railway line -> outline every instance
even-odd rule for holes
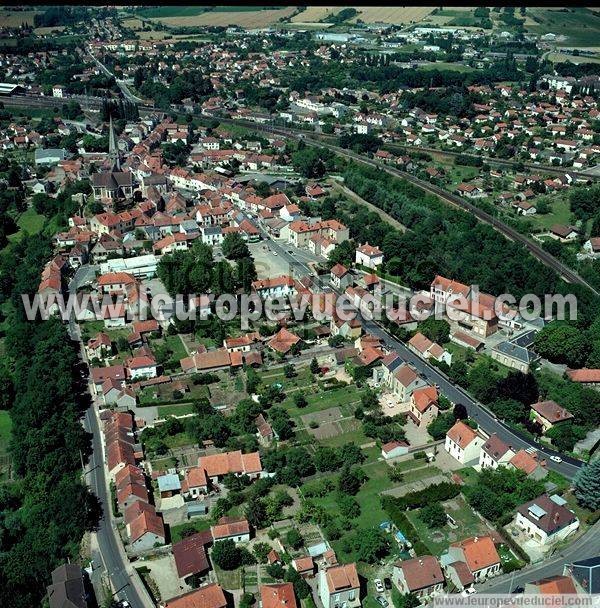
[[[599,292],[577,273],[558,260],[538,245],[517,231],[481,209],[458,196],[448,192],[439,187],[418,178],[411,174],[389,166],[375,160],[315,138],[310,134],[283,127],[277,127],[246,121],[218,118],[225,123],[242,125],[257,131],[265,131],[277,134],[283,137],[299,139],[329,149],[337,154],[365,165],[370,166],[410,182],[427,192],[436,196],[448,204],[468,212],[495,229],[514,242],[522,244],[536,258],[544,264],[552,269],[569,283],[578,284],[591,290],[596,296],[600,296]]]
[[[368,157],[340,147],[329,142],[323,137],[313,133],[270,124],[227,118],[217,115],[200,115],[205,118],[214,118],[225,124],[244,126],[255,131],[273,133],[285,138],[297,139],[326,148],[341,156],[382,171],[410,182],[424,191],[434,195],[446,203],[466,211],[492,227],[514,242],[522,244],[534,257],[553,270],[567,282],[584,286],[597,296],[600,296],[599,292],[574,270],[568,267],[531,240],[493,216],[458,196],[399,169],[391,167]],[[74,96],[63,99],[59,98],[25,95],[14,95],[4,99],[5,105],[28,107],[54,107],[68,100],[74,100],[84,104],[88,109],[100,109],[103,99],[98,97]],[[139,103],[138,108],[143,113],[157,111],[152,105]],[[542,171],[554,170],[554,167],[540,167],[533,165],[538,170]],[[423,151],[432,150],[424,147]]]

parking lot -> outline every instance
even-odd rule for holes
[[[285,259],[273,252],[267,242],[262,241],[248,244],[251,254],[254,259],[257,273],[259,279],[284,275],[292,275],[292,269]]]

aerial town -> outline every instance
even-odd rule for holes
[[[142,6],[7,6],[0,10],[0,604],[7,608],[410,608],[431,606],[449,596],[466,604],[480,596],[506,596],[515,604],[534,596],[569,596],[561,606],[600,594],[600,10],[592,8],[476,7]]]

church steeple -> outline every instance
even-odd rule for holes
[[[112,113],[109,118],[109,157],[112,163],[113,171],[121,171],[120,160],[120,156],[118,148],[116,142],[116,135],[114,129],[112,118]]]

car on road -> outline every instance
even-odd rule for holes
[[[383,583],[381,579],[378,578],[374,580],[375,587],[377,592],[379,593],[383,593],[385,589]]]
[[[383,608],[387,608],[389,606],[389,602],[382,596],[378,596],[377,595],[376,600]]]
[[[561,463],[562,462],[562,458],[560,456],[556,455],[551,455],[550,458],[550,460],[557,463]]]
[[[278,254],[276,251],[272,251],[272,255],[275,256],[279,255]]]
[[[476,590],[472,587],[468,587],[461,592],[461,596],[466,597],[467,597],[472,594],[476,594]]]

